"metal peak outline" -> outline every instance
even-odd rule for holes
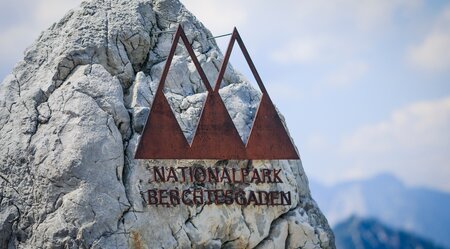
[[[228,159],[245,160],[266,160],[299,159],[298,154],[279,116],[240,36],[236,28],[232,32],[230,41],[213,90],[180,24],[174,36],[173,41],[149,115],[135,153],[135,159],[209,159],[224,160]],[[163,92],[164,86],[178,42],[181,38],[207,90],[207,95],[196,131],[191,146],[187,141],[175,117]],[[222,80],[236,40],[262,93],[260,102],[247,143],[243,143],[219,93],[220,84]]]

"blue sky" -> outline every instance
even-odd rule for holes
[[[274,102],[285,116],[291,133],[300,152],[307,176],[327,184],[353,179],[365,178],[384,172],[392,173],[410,185],[431,187],[450,192],[450,1],[402,0],[317,0],[313,1],[293,0],[268,1],[244,0],[181,0],[215,35],[227,33],[236,25]],[[39,33],[63,16],[68,9],[76,7],[80,0],[59,0],[12,1],[0,0],[0,78],[4,78]],[[242,61],[234,60],[234,67],[247,73],[247,67]],[[229,38],[220,38],[217,43],[224,48]]]

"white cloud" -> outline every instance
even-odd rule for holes
[[[391,25],[393,20],[393,16],[398,13],[406,13],[417,10],[422,4],[422,0],[334,0],[336,1],[320,0],[313,1],[305,0],[291,0],[291,5],[297,8],[291,8],[295,14],[294,17],[301,21],[309,21],[313,20],[320,23],[327,24],[328,26],[345,22],[348,26],[353,26],[362,31],[371,31],[375,29],[385,29]],[[308,22],[305,24],[309,25],[312,23]]]
[[[449,6],[443,10],[441,15],[437,19],[436,23],[432,29],[423,40],[421,43],[414,46],[408,51],[408,59],[413,66],[424,70],[434,72],[446,71],[450,70],[450,6]]]
[[[362,0],[345,0],[350,5],[348,9],[354,13],[357,26],[362,29],[367,30],[375,28],[381,28],[385,29],[387,25],[391,25],[393,20],[392,20],[395,15],[399,13],[413,11],[420,7],[423,1],[417,0]]]
[[[234,1],[210,0],[206,1],[202,0],[181,0],[188,10],[192,12],[198,19],[206,25],[206,27],[212,31],[214,35],[218,35],[231,32],[234,26],[239,26],[247,21],[248,15],[248,10],[238,1]]]
[[[83,0],[63,0],[65,1],[57,0],[38,0],[36,9],[33,10],[33,16],[36,21],[41,25],[48,26],[52,23],[57,21],[65,15],[69,9],[73,8],[79,5]]]
[[[312,134],[306,139],[305,143],[305,147],[311,150],[322,151],[330,150],[333,149],[333,145],[330,142],[327,137],[321,134]]]
[[[270,97],[274,100],[285,101],[298,101],[299,99],[304,98],[304,95],[294,84],[280,81],[276,82],[271,82],[268,84],[266,84],[266,87],[269,93],[270,93]]]
[[[323,35],[317,34],[309,37],[305,36],[297,38],[294,38],[286,43],[282,43],[271,53],[271,57],[275,62],[287,64],[294,63],[314,65],[326,63],[335,63],[339,60],[339,66],[343,61],[347,61],[352,57],[355,52],[361,48],[361,46],[353,44],[348,40],[349,38],[344,36],[334,35],[330,31],[330,35]],[[347,62],[346,64],[351,64],[355,65],[355,62]]]
[[[360,61],[350,61],[340,66],[334,71],[330,73],[327,77],[326,82],[329,86],[338,87],[343,87],[348,86],[360,79],[367,73],[369,67],[366,62]]]
[[[23,26],[17,26],[12,28],[6,29],[0,32],[0,47],[2,48],[0,51],[0,57],[4,59],[4,58],[11,59],[17,57],[19,53],[17,49],[24,49],[28,45],[30,45],[30,33],[36,34],[33,30],[27,27]]]
[[[277,61],[294,62],[309,62],[326,57],[330,54],[339,56],[348,55],[348,51],[356,49],[362,45],[358,44],[358,37],[353,37],[354,31],[366,33],[364,37],[375,30],[382,32],[393,25],[393,16],[399,12],[405,12],[417,9],[421,0],[338,0],[334,1],[322,0],[311,1],[303,0],[286,0],[277,2],[252,0],[241,1],[237,0],[224,1],[220,0],[182,0],[186,7],[190,10],[216,34],[226,33],[235,25],[250,33],[252,39],[258,39],[258,43],[264,43],[270,37],[272,48],[279,48],[272,52],[268,51]]]
[[[69,9],[78,5],[82,0],[66,0],[62,1],[56,0],[37,0],[30,2],[26,1],[20,2],[14,5],[8,6],[0,6],[2,7],[6,7],[14,12],[18,11],[22,17],[22,19],[14,21],[12,19],[10,24],[0,23],[0,64],[2,68],[12,68],[15,62],[19,61],[23,56],[23,52],[38,36],[41,31],[49,27],[54,22],[58,21]]]
[[[344,138],[340,146],[340,152],[342,157],[347,159],[349,163],[346,174],[353,174],[357,172],[361,177],[386,171],[393,173],[403,179],[408,183],[418,185],[426,185],[450,191],[450,166],[450,97],[439,100],[415,103],[395,111],[391,115],[389,119],[382,122],[361,127],[352,134]]]
[[[286,63],[296,62],[299,63],[306,63],[318,61],[321,56],[323,48],[324,49],[322,40],[306,39],[299,39],[291,41],[283,47],[273,52],[272,56],[276,61]]]
[[[393,112],[388,120],[375,124],[365,126],[361,128],[345,140],[343,147],[344,151],[351,152],[358,152],[385,153],[397,148],[412,149],[422,147],[450,145],[450,136],[450,97],[441,100],[428,102],[419,102]]]

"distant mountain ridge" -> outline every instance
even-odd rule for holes
[[[335,234],[336,246],[339,249],[442,249],[444,248],[433,243],[414,234],[403,231],[390,228],[374,219],[364,219],[353,216],[348,219],[340,223],[333,229]]]
[[[362,217],[373,217],[390,226],[410,231],[450,248],[450,194],[431,189],[421,188],[408,188],[399,180],[392,175],[384,174],[365,180],[347,182],[328,187],[323,185],[313,180],[310,181],[310,187],[313,195],[332,226],[354,215]]]

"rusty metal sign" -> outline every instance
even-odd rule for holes
[[[299,159],[297,152],[272,102],[241,38],[236,28],[234,29],[213,90],[180,24],[175,34],[173,41],[149,115],[135,154],[135,159],[209,159],[224,160],[228,159],[249,160]],[[175,117],[163,92],[164,86],[178,42],[180,37],[194,63],[207,92],[207,96],[192,143],[188,143]],[[261,101],[246,145],[243,143],[219,93],[220,84],[223,78],[233,48],[236,40],[249,66],[262,93]]]

